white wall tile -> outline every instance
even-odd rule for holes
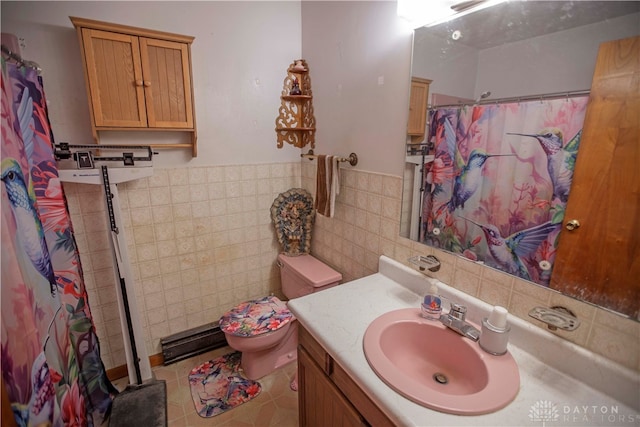
[[[315,163],[292,163],[205,167],[184,170],[160,169],[147,181],[148,191],[144,186],[121,189],[133,206],[128,206],[125,213],[131,224],[134,269],[139,277],[138,289],[144,311],[141,316],[153,326],[145,332],[152,353],[160,352],[159,340],[164,336],[219,319],[220,315],[245,298],[263,296],[270,292],[279,293],[279,272],[274,262],[279,250],[269,211],[275,197],[290,188],[302,186],[302,175],[306,176],[306,188],[315,186]],[[415,243],[399,237],[402,178],[344,168],[341,172],[341,193],[336,202],[336,215],[333,219],[317,216],[312,239],[312,253],[341,271],[345,280],[353,280],[376,271],[378,256],[384,254],[404,263],[411,255],[435,253],[442,262],[442,270],[436,274],[439,279],[491,303],[503,305],[517,316],[526,317],[531,305],[562,298],[544,288],[532,287],[498,271]],[[118,319],[114,317],[115,297],[103,202],[93,193],[102,210],[85,201],[77,205],[90,211],[72,215],[72,219],[83,225],[76,237],[83,262],[99,273],[85,282],[91,284],[90,299],[92,309],[97,310],[97,329],[116,328],[102,349],[104,362],[110,367],[123,357],[121,346],[122,338]],[[560,300],[588,318],[581,333],[563,337],[627,365],[638,364],[637,351],[628,357],[614,356],[624,339],[636,339],[640,332],[636,322],[629,321],[634,327],[621,327],[620,317],[578,302]],[[90,186],[76,186],[75,193],[92,195]],[[146,200],[131,200],[139,196]]]

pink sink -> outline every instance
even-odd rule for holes
[[[410,308],[392,311],[377,318],[368,327],[364,336],[364,353],[371,368],[384,382],[400,394],[421,405],[441,412],[463,415],[476,415],[494,412],[504,407],[514,399],[519,391],[520,379],[518,367],[510,353],[500,356],[493,356],[483,351],[477,343],[463,337],[436,321],[430,321],[421,317],[419,309]]]

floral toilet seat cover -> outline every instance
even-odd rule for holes
[[[269,296],[260,299],[245,302],[238,305],[223,315],[220,320],[219,325],[222,331],[231,335],[243,337],[250,337],[274,331],[289,323],[293,319],[293,315],[288,309],[284,302],[274,296]]]

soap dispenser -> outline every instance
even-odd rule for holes
[[[508,311],[503,307],[499,306],[495,306],[489,317],[482,320],[482,328],[479,342],[479,346],[488,353],[495,355],[504,355],[507,351],[507,346],[509,335],[510,327],[507,323],[507,317]]]
[[[430,320],[439,320],[442,310],[442,299],[438,292],[437,284],[433,283],[430,288],[429,292],[425,295],[422,302],[421,307],[422,316]]]

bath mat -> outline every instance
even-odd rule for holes
[[[150,427],[163,427],[167,426],[167,408],[166,403],[167,399],[166,384],[165,380],[152,380],[141,385],[129,384],[125,390],[117,395],[114,400],[112,406],[109,424],[111,426],[126,427],[137,427],[141,426]]]
[[[195,408],[199,415],[206,418],[216,416],[242,404],[258,396],[261,391],[261,385],[257,382],[242,377],[239,372],[241,352],[233,352],[204,363],[191,370],[189,377],[191,393]]]

